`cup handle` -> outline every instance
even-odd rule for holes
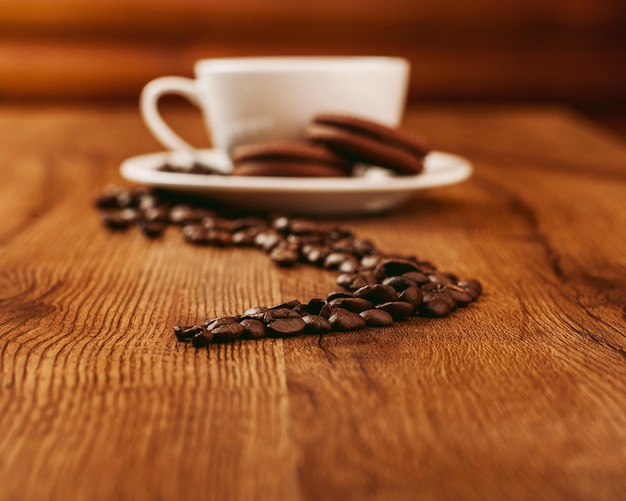
[[[158,102],[161,97],[168,94],[175,94],[184,97],[197,107],[200,107],[197,88],[196,80],[184,77],[168,76],[157,78],[146,84],[141,93],[140,98],[140,111],[145,124],[159,142],[168,149],[177,150],[195,151],[195,148],[181,138],[166,124],[158,110]]]

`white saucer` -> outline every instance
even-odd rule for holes
[[[468,178],[473,171],[469,161],[457,155],[436,151],[426,155],[424,172],[413,176],[394,176],[388,170],[371,166],[364,166],[359,170],[359,177],[337,178],[240,177],[225,175],[210,175],[162,172],[157,169],[172,158],[173,152],[152,153],[129,158],[121,164],[121,175],[128,180],[153,187],[202,196],[243,208],[267,211],[285,212],[304,215],[338,215],[379,213],[399,207],[421,190],[455,184]],[[229,160],[222,152],[214,150],[201,150],[199,154],[202,162],[213,166],[227,173],[231,168]]]

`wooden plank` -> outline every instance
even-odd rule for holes
[[[0,161],[11,168],[0,169],[0,430],[0,496],[7,499],[215,498],[220,499],[476,499],[529,498],[620,499],[626,492],[626,387],[624,213],[622,206],[626,167],[626,148],[575,115],[560,109],[411,108],[404,125],[429,136],[437,148],[465,155],[475,163],[475,176],[461,185],[424,192],[402,211],[378,217],[332,220],[351,227],[385,251],[416,254],[460,275],[478,277],[486,290],[481,300],[445,319],[412,319],[387,328],[345,334],[217,345],[198,351],[176,344],[170,325],[241,311],[248,306],[322,295],[333,287],[333,274],[304,266],[280,271],[253,249],[196,248],[183,244],[176,230],[159,240],[148,241],[135,231],[111,235],[101,228],[90,198],[107,183],[119,181],[118,164],[127,156],[157,149],[133,107],[4,107],[0,116]],[[194,111],[172,109],[169,119],[195,140],[201,139]]]

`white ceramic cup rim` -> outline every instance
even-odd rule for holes
[[[408,69],[409,64],[407,60],[400,57],[378,56],[274,56],[272,57],[215,58],[203,59],[196,61],[194,68],[196,75],[201,76],[208,73],[237,73],[276,72],[337,71],[357,71],[378,70],[386,68]]]

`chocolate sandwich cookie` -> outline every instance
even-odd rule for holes
[[[318,114],[313,119],[307,130],[307,138],[324,145],[336,152],[355,162],[370,164],[388,168],[400,174],[419,174],[423,169],[423,160],[430,149],[426,141],[422,138],[399,129],[390,127],[380,123],[356,116],[333,114]]]
[[[232,153],[231,158],[234,166],[232,174],[236,176],[273,176],[296,177],[344,177],[349,176],[353,164],[351,160],[335,153],[322,145],[304,141],[294,141],[282,140],[242,145],[235,148]]]

